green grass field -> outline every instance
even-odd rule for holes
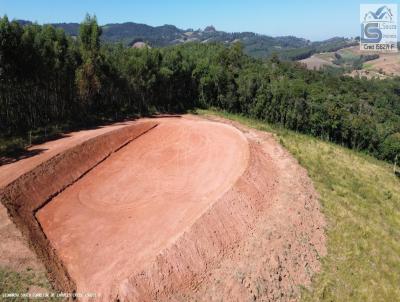
[[[314,279],[311,288],[302,290],[302,301],[400,301],[400,179],[395,176],[390,164],[325,141],[272,126],[260,121],[222,112],[198,110],[200,115],[216,115],[237,121],[247,126],[275,133],[279,140],[308,171],[320,196],[320,201],[327,220],[328,254],[322,261],[323,269]]]

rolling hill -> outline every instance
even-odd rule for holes
[[[310,57],[299,61],[307,66],[308,69],[319,69],[324,66],[341,67],[346,74],[353,76],[364,76],[368,78],[378,78],[382,79],[390,77],[400,76],[400,55],[398,52],[388,53],[381,52],[381,53],[361,51],[358,46],[351,46],[336,51],[316,53]]]
[[[103,32],[102,37],[103,41],[112,43],[121,42],[125,45],[129,46],[137,42],[145,42],[154,47],[162,47],[180,44],[188,42],[198,42],[202,43],[217,42],[229,44],[234,43],[239,41],[243,44],[245,52],[251,56],[260,58],[269,56],[273,53],[278,53],[282,59],[295,60],[303,59],[311,56],[312,54],[325,51],[334,51],[350,45],[354,45],[355,41],[351,39],[336,37],[324,41],[312,42],[306,39],[300,38],[293,36],[285,36],[275,37],[249,32],[237,32],[231,33],[218,30],[213,26],[208,26],[203,29],[180,29],[173,25],[152,26],[133,22],[128,22],[124,23],[117,23],[102,25]],[[54,23],[53,26],[57,28],[61,28],[71,36],[77,36],[79,31],[79,23]],[[22,25],[30,24],[30,21],[18,20]]]

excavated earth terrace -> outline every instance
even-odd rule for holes
[[[80,300],[125,301],[170,301],[271,299],[292,300],[298,297],[300,285],[308,286],[313,273],[320,269],[319,257],[325,255],[324,219],[319,209],[318,198],[305,170],[277,143],[272,135],[245,128],[223,120],[213,121],[191,116],[166,118],[144,119],[95,130],[74,133],[68,137],[39,146],[47,151],[39,155],[0,167],[0,197],[10,217],[26,238],[46,268],[55,288],[60,291],[94,295]]]

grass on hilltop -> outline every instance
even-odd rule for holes
[[[244,125],[260,130],[274,132],[279,140],[308,171],[320,196],[320,201],[327,221],[328,255],[322,259],[322,271],[314,277],[311,288],[302,290],[302,301],[400,301],[400,179],[395,176],[391,165],[368,156],[313,137],[282,129],[257,120],[223,112],[199,110],[198,113],[204,115],[216,115],[240,122]]]

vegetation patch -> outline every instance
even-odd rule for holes
[[[0,268],[0,301],[29,301],[29,298],[24,299],[20,297],[3,297],[2,294],[27,294],[32,287],[41,288],[42,290],[50,292],[52,290],[51,286],[46,277],[43,273],[38,273],[30,269],[20,272],[13,271],[5,268]],[[40,299],[40,301],[47,301],[51,299]]]
[[[363,63],[363,69],[368,70],[372,70],[373,68],[373,64],[369,63]]]

